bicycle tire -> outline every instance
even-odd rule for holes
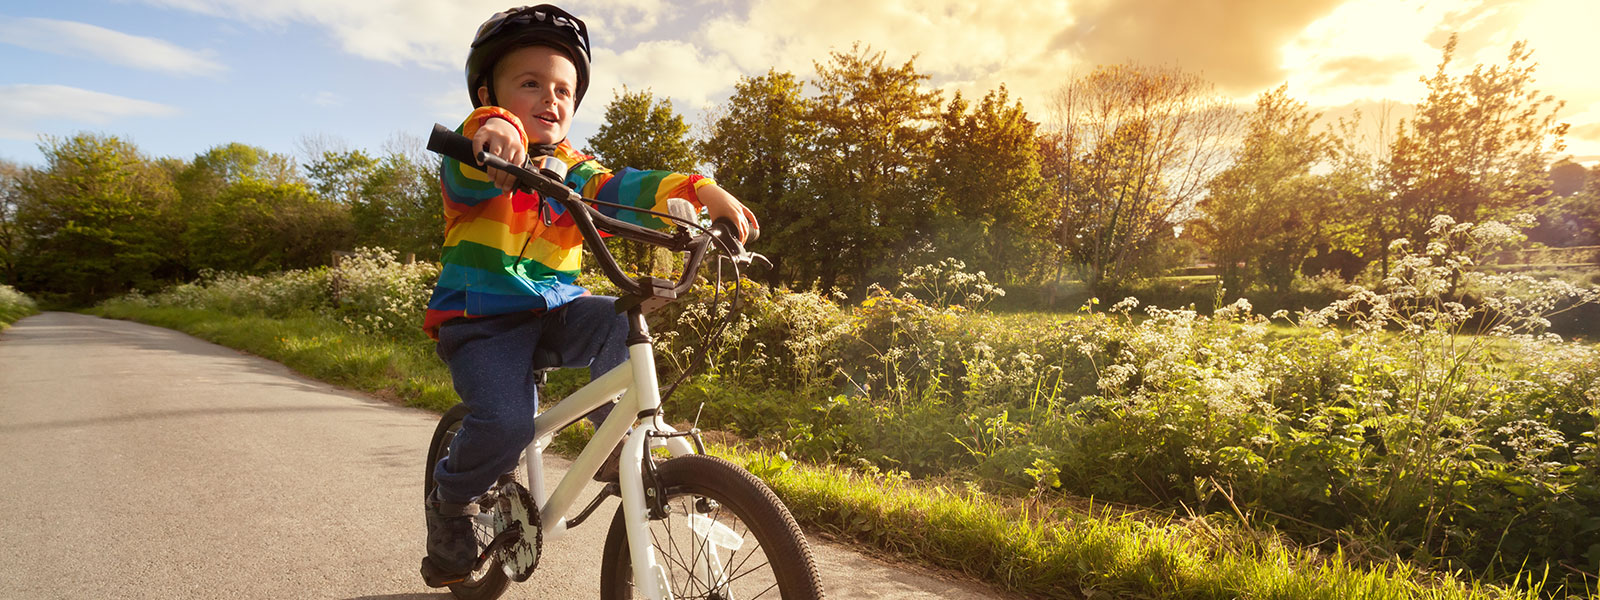
[[[481,570],[472,574],[464,582],[448,585],[452,595],[462,600],[494,600],[502,595],[511,583],[497,555]],[[458,404],[444,414],[437,426],[430,442],[424,484],[424,501],[431,496],[435,487],[434,467],[440,459],[448,455],[451,442],[470,410],[466,404]],[[494,536],[493,528],[481,521],[475,521],[474,527],[478,537],[480,548],[486,545]],[[492,501],[480,504],[480,510],[487,512],[498,510],[498,503]]]
[[[803,600],[824,598],[822,586],[805,537],[787,509],[764,483],[743,469],[724,459],[701,455],[685,455],[662,463],[657,469],[658,480],[666,495],[667,515],[648,524],[659,563],[666,569],[673,598],[777,598]],[[620,505],[610,527],[602,556],[601,599],[626,600],[635,597],[624,513]],[[712,556],[705,541],[732,532],[739,540],[723,540],[719,554],[733,546],[723,566],[734,571],[723,576],[734,593],[693,573],[704,558]],[[697,543],[693,528],[706,529]],[[702,498],[716,503],[701,503]],[[744,552],[752,541],[755,545]]]

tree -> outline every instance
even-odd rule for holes
[[[625,88],[605,109],[605,121],[594,136],[588,139],[589,146],[583,152],[596,156],[602,163],[613,169],[628,167],[643,170],[664,170],[680,172],[694,172],[700,161],[689,135],[689,127],[682,117],[672,111],[670,100],[664,98],[657,103],[649,90],[634,92]]]
[[[1552,193],[1534,211],[1538,219],[1538,226],[1529,232],[1529,239],[1556,247],[1600,245],[1600,167],[1589,169],[1575,163],[1564,161],[1552,168],[1552,179],[1558,174],[1563,175],[1567,181],[1552,181]]]
[[[15,220],[21,253],[15,257],[18,287],[28,292],[76,303],[89,303],[138,287],[146,287],[179,274],[177,193],[167,170],[142,156],[134,145],[112,136],[81,133],[68,138],[46,137],[39,145],[46,167],[24,169],[19,181]]]
[[[1052,170],[1063,179],[1051,185],[1060,195],[1056,233],[1064,255],[1083,261],[1088,287],[1097,294],[1138,274],[1139,261],[1157,244],[1169,238],[1174,224],[1186,220],[1208,181],[1220,170],[1228,156],[1222,146],[1237,124],[1234,113],[1206,80],[1173,67],[1130,65],[1104,66],[1063,86],[1053,99],[1054,123],[1060,135],[1055,142],[1062,168]]]
[[[1198,204],[1203,215],[1195,224],[1220,268],[1224,287],[1236,293],[1245,293],[1254,282],[1268,283],[1277,293],[1286,291],[1304,259],[1318,242],[1324,239],[1325,222],[1335,213],[1332,190],[1323,176],[1311,174],[1314,167],[1327,161],[1331,148],[1327,134],[1312,130],[1320,115],[1309,112],[1305,104],[1288,97],[1286,85],[1258,95],[1255,111],[1249,117],[1246,138],[1234,155],[1232,164],[1209,183],[1209,194]]]
[[[327,200],[347,205],[355,204],[361,196],[363,187],[378,167],[378,160],[361,150],[346,151],[324,150],[315,161],[307,165],[307,175],[317,193]]]
[[[1044,200],[1037,141],[1038,124],[1029,120],[1020,102],[1012,103],[1005,86],[986,94],[978,104],[969,107],[958,93],[942,111],[932,152],[931,180],[936,189],[936,211],[944,226],[938,228],[934,245],[943,253],[962,258],[968,265],[992,274],[1001,282],[1019,282],[1041,267],[1040,250],[1050,251],[1038,242],[1047,242],[1053,219]]]
[[[423,153],[393,149],[370,167],[359,182],[358,194],[349,206],[357,246],[382,246],[403,254],[412,254],[435,261],[441,253],[445,223],[442,210],[442,199],[437,177],[437,160]]]
[[[199,202],[216,197],[226,186],[245,180],[257,180],[280,184],[300,180],[294,159],[288,156],[270,152],[262,148],[235,142],[216,146],[197,156],[176,178],[176,185],[186,204]]]
[[[812,200],[800,192],[807,150],[816,137],[816,125],[806,119],[810,109],[807,100],[801,96],[802,83],[791,73],[770,70],[763,76],[741,78],[719,117],[711,121],[707,137],[700,146],[701,153],[714,167],[713,173],[718,183],[750,208],[765,225],[761,245],[773,263],[767,277],[773,286],[783,282],[790,273],[788,258],[795,255],[816,256],[819,240],[809,229],[794,226],[809,210]]]
[[[812,252],[798,257],[804,265],[797,274],[809,279],[816,276],[825,289],[844,282],[860,296],[872,281],[896,276],[905,265],[905,258],[923,239],[924,231],[933,213],[932,191],[926,176],[930,159],[940,95],[920,87],[926,76],[917,73],[912,59],[897,67],[885,66],[883,53],[874,53],[857,43],[850,53],[832,52],[830,62],[816,64],[819,95],[813,100],[807,120],[817,127],[817,137],[806,164],[804,213],[790,226],[807,228],[819,241]]]
[[[17,213],[22,197],[21,189],[23,169],[20,165],[9,161],[0,160],[0,282],[13,282],[16,277],[16,260],[20,250],[20,232],[17,220]]]
[[[260,273],[310,267],[327,263],[332,251],[351,248],[352,232],[349,216],[344,207],[317,197],[304,183],[276,183],[260,179],[247,178],[226,187],[211,203],[190,216],[191,224],[183,236],[195,268],[248,273]]]
[[[1552,154],[1561,151],[1568,126],[1554,121],[1563,103],[1532,88],[1536,64],[1531,61],[1532,52],[1523,41],[1513,45],[1504,65],[1475,66],[1472,73],[1457,77],[1446,73],[1456,49],[1456,37],[1451,35],[1434,76],[1424,80],[1430,91],[1412,120],[1401,124],[1387,167],[1387,184],[1396,212],[1393,228],[1379,233],[1383,244],[1401,235],[1418,244],[1426,240],[1429,224],[1435,215],[1450,215],[1460,222],[1502,217],[1528,209],[1544,198],[1545,170]]]

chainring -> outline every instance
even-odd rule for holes
[[[526,581],[537,567],[542,550],[542,527],[538,510],[529,493],[522,485],[513,481],[502,485],[497,499],[494,523],[496,535],[511,529],[520,529],[521,535],[517,540],[498,549],[499,561],[503,570],[510,579],[517,582]]]

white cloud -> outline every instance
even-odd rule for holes
[[[728,57],[720,54],[708,54],[687,42],[677,41],[649,41],[619,54],[605,49],[596,49],[596,65],[584,105],[576,116],[577,121],[598,124],[603,120],[605,106],[626,87],[632,90],[649,89],[655,98],[671,98],[679,114],[694,112],[709,108],[720,95],[731,91],[740,74]]]
[[[608,2],[576,7],[563,7],[570,11],[577,11],[576,15],[585,22],[592,32],[598,31],[605,32],[606,37],[612,39],[625,36],[630,37],[638,36],[654,30],[659,24],[664,13],[673,9],[663,0],[613,0]]]
[[[139,117],[169,117],[179,115],[179,110],[173,106],[60,85],[17,84],[13,85],[0,85],[0,137],[11,139],[34,139],[38,132],[33,123],[46,120],[78,122],[96,125],[105,125],[119,119]]]
[[[444,2],[433,0],[373,0],[357,2],[330,2],[326,0],[145,0],[149,4],[184,10],[231,20],[254,27],[263,27],[302,23],[326,30],[345,52],[364,58],[398,64],[412,63],[438,69],[459,69],[464,62],[469,43],[477,26],[491,15],[507,7],[505,0],[476,0]]]
[[[211,58],[211,53],[186,49],[163,40],[132,35],[93,25],[78,22],[39,18],[20,18],[0,16],[0,40],[18,46],[50,53],[101,60],[112,64],[185,76],[193,75],[214,76],[226,71],[226,67]]]

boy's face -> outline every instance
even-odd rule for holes
[[[577,78],[576,69],[571,60],[561,51],[545,46],[528,46],[511,51],[499,60],[494,68],[492,81],[498,106],[512,112],[521,120],[531,143],[554,144],[566,139],[571,124],[575,101],[574,96]],[[488,87],[480,87],[477,91],[481,102],[488,104]]]

